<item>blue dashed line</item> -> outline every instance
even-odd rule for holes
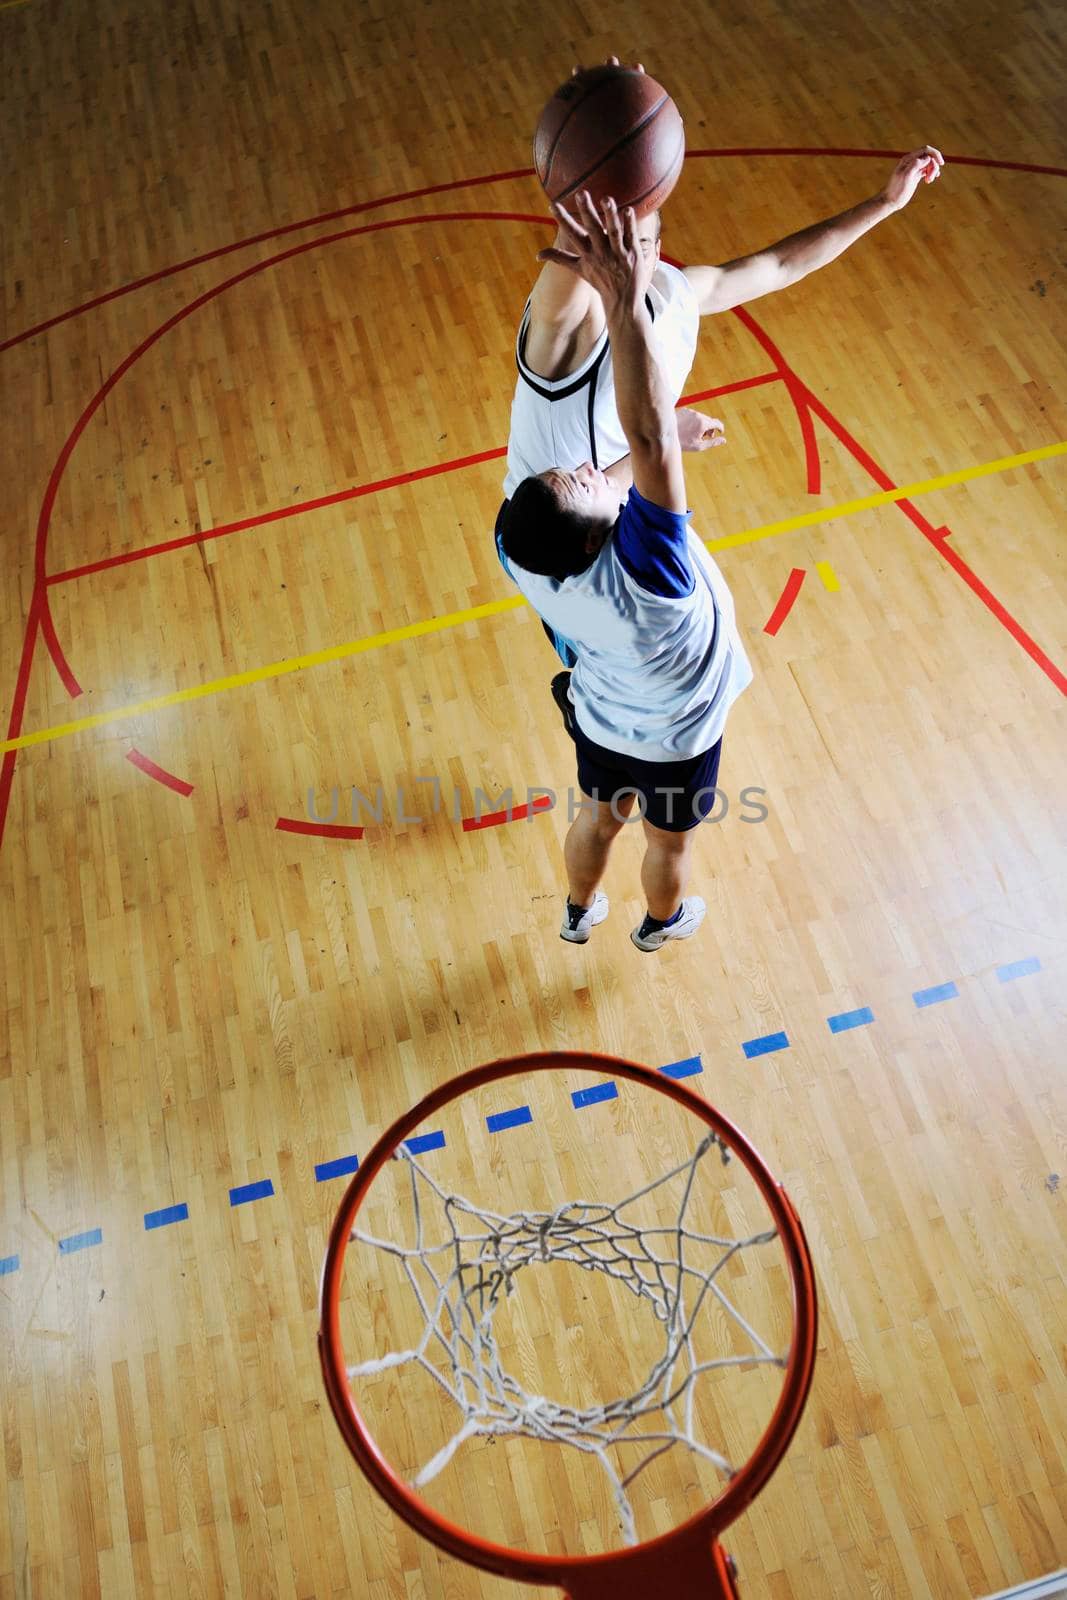
[[[98,1228],[93,1230],[70,1236],[59,1241],[58,1248],[61,1254],[71,1254],[101,1244],[102,1240],[102,1230]]]
[[[528,1105],[523,1105],[512,1110],[486,1117],[486,1124],[490,1132],[499,1132],[533,1121],[532,1113]]]
[[[188,1220],[188,1207],[186,1203],[181,1203],[144,1214],[144,1227],[146,1231],[152,1230],[182,1221]]]
[[[788,1034],[783,1030],[744,1042],[741,1047],[748,1060],[790,1048]],[[871,1024],[876,1020],[870,1006],[864,1006],[826,1018],[827,1024],[833,1035]],[[229,1201],[232,1208],[275,1195],[273,1180],[265,1179],[229,1189]],[[495,1133],[534,1122],[529,1105],[523,1105],[485,1118],[488,1131]],[[188,1205],[183,1202],[143,1214],[144,1227],[147,1232],[189,1219]],[[618,1098],[618,1083],[607,1081],[571,1093],[574,1109]],[[358,1171],[359,1159],[352,1153],[315,1165],[316,1182],[323,1182]],[[959,989],[954,980],[913,992],[914,1006],[923,1008],[959,997]],[[1031,956],[994,968],[999,983],[1006,983],[1042,971],[1041,959]],[[102,1228],[95,1228],[57,1241],[60,1254],[69,1255],[102,1244]],[[667,1078],[680,1079],[700,1074],[705,1070],[699,1054],[660,1067],[658,1071]],[[406,1139],[405,1146],[414,1155],[446,1146],[445,1133],[437,1131]],[[16,1254],[0,1258],[0,1278],[21,1270],[20,1256]]]
[[[829,1029],[835,1034],[874,1022],[873,1010],[869,1007],[863,1007],[851,1011],[835,1015],[827,1018]]]
[[[357,1171],[359,1164],[358,1156],[349,1155],[315,1165],[315,1172],[316,1181],[321,1183]]]
[[[609,1081],[587,1088],[574,1091],[571,1095],[572,1103],[575,1109],[580,1109],[589,1105],[614,1099],[618,1097],[618,1087],[614,1081]]]
[[[996,968],[996,975],[1000,982],[1004,983],[1033,973],[1041,970],[1041,963],[1038,957],[1030,957]]]
[[[781,1050],[789,1047],[789,1039],[784,1031],[774,1033],[742,1043],[742,1048],[746,1058],[750,1059]]]
[[[229,1192],[229,1199],[231,1208],[274,1195],[273,1180],[265,1179],[248,1184],[231,1188]]]
[[[674,1079],[678,1079],[703,1073],[702,1059],[698,1055],[663,1066],[659,1070],[661,1074]]]
[[[955,982],[949,982],[926,989],[918,991],[913,994],[913,999],[917,1008],[922,1008],[949,1000],[958,997],[959,992]]]
[[[414,1136],[404,1142],[406,1149],[413,1154],[418,1154],[444,1147],[446,1143],[445,1135],[440,1130],[426,1134]]]

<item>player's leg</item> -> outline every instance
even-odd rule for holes
[[[575,724],[572,733],[576,747],[579,806],[566,839],[564,851],[568,882],[568,893],[560,936],[570,942],[585,943],[593,926],[604,920],[610,906],[607,898],[599,889],[613,841],[632,814],[636,799],[635,788],[622,765],[621,758],[591,742]]]
[[[641,775],[645,799],[643,823],[647,848],[640,872],[648,910],[641,924],[630,934],[634,944],[643,951],[654,951],[670,940],[688,938],[697,931],[706,913],[703,899],[686,894],[691,869],[692,849],[698,825],[714,806],[721,745],[721,739],[712,749],[688,760],[648,767]]]
[[[641,869],[641,880],[650,917],[664,924],[673,918],[682,905],[691,869],[692,848],[696,830],[692,828],[683,832],[667,831],[654,827],[646,819],[644,823],[646,850]]]
[[[633,810],[636,797],[632,790],[621,792],[610,801],[599,800],[583,793],[580,807],[566,838],[564,851],[568,882],[568,898],[572,906],[589,908],[604,873],[612,844]]]

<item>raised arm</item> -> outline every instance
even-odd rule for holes
[[[586,192],[577,195],[574,218],[559,206],[553,208],[558,220],[572,231],[574,252],[551,249],[540,256],[579,276],[597,292],[604,308],[612,348],[616,399],[620,422],[629,444],[634,487],[644,498],[669,511],[684,513],[687,509],[683,467],[673,400],[659,365],[646,295],[656,258],[643,254],[638,241],[636,217],[631,207],[620,213],[613,200],[607,199],[599,213]]]
[[[534,372],[551,381],[566,376],[580,366],[599,339],[605,324],[604,309],[599,296],[587,281],[549,259],[543,265],[530,297],[530,319],[527,332],[525,358],[528,365]],[[573,256],[575,241],[567,228],[560,224],[553,249]]]
[[[717,266],[695,266],[686,269],[686,276],[696,291],[702,316],[724,311],[789,286],[834,260],[872,228],[909,203],[920,182],[931,183],[938,177],[945,160],[937,149],[928,145],[901,158],[880,193],[840,214],[799,231],[754,254]]]

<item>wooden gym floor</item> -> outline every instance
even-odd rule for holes
[[[342,1184],[315,1169],[357,1153],[428,1085],[495,1054],[587,1046],[659,1065],[700,1056],[699,1087],[750,1134],[785,1181],[807,1226],[821,1279],[822,1337],[814,1394],[786,1465],[730,1538],[751,1600],[965,1600],[1048,1572],[1067,1558],[1067,1205],[1064,507],[1067,427],[1067,131],[1062,10],[954,0],[936,10],[763,0],[752,8],[609,6],[200,0],[6,0],[0,7],[3,150],[1,703],[8,735],[0,778],[0,1597],[248,1596],[500,1600],[515,1590],[437,1556],[380,1506],[345,1455],[324,1402],[315,1352],[317,1273]],[[626,937],[640,913],[636,840],[623,837],[608,875],[613,915],[584,950],[557,939],[570,752],[547,690],[553,663],[533,614],[515,607],[490,545],[513,380],[512,337],[546,229],[528,147],[540,104],[573,63],[612,52],[643,59],[679,100],[693,153],[665,216],[664,249],[680,261],[730,260],[877,191],[898,153],[930,140],[949,157],[943,178],[820,275],[704,328],[689,390],[725,421],[729,447],[689,464],[695,526],[719,547],[757,677],[729,721],[721,779],[731,811],[698,842],[696,882],[711,910],[699,939],[645,959]],[[331,795],[383,785],[383,815],[357,839],[291,831]],[[527,787],[557,792],[554,811],[467,832],[479,791],[525,800]],[[373,645],[270,676],[264,669],[369,640]],[[746,787],[766,790],[758,826],[739,804]],[[913,485],[905,500],[849,509],[883,490]]]

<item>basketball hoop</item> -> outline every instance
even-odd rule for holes
[[[467,1071],[428,1094],[374,1143],[346,1192],[331,1231],[321,1279],[319,1350],[328,1399],[344,1439],[365,1476],[396,1513],[424,1537],[458,1559],[502,1577],[561,1590],[571,1600],[645,1600],[658,1593],[672,1600],[732,1600],[737,1594],[732,1560],[717,1541],[762,1490],[787,1450],[804,1409],[814,1370],[818,1318],[814,1274],[803,1230],[790,1201],[752,1145],[727,1119],[684,1085],[646,1067],[610,1057],[567,1052],[502,1059]],[[405,1144],[422,1123],[462,1097],[502,1079],[563,1071],[594,1072],[652,1089],[704,1123],[697,1147],[660,1177],[615,1202],[577,1200],[505,1214],[445,1189]],[[563,1405],[528,1392],[501,1361],[492,1322],[525,1266],[555,1260],[610,1277],[648,1305],[661,1325],[663,1350],[634,1394],[592,1406]],[[594,1555],[544,1554],[492,1542],[444,1517],[415,1492],[444,1469],[469,1438],[518,1436],[576,1447],[598,1461],[610,1478],[626,1547]],[[409,1485],[385,1457],[355,1401],[353,1379],[408,1366],[429,1375],[459,1408],[463,1423]],[[342,1345],[342,1279],[351,1242],[390,1254],[417,1298],[422,1331],[411,1347],[350,1366]],[[782,1369],[782,1386],[772,1413],[746,1463],[737,1468],[694,1436],[692,1398],[703,1375],[733,1366],[749,1372],[760,1363]],[[717,1497],[670,1532],[638,1543],[629,1503],[629,1486],[652,1461],[680,1445],[717,1467],[727,1482]],[[734,1305],[726,1287],[743,1251],[776,1241],[785,1259],[793,1321],[788,1349],[779,1355]],[[753,1183],[774,1226],[735,1238],[696,1224],[687,1213],[700,1163],[737,1158]],[[375,1180],[393,1158],[400,1164],[413,1211],[414,1244],[401,1244],[356,1230],[356,1219]],[[699,1354],[695,1326],[710,1311],[719,1316],[745,1350],[710,1360]],[[660,1203],[660,1223],[631,1222],[630,1211],[651,1196]],[[623,1472],[612,1464],[612,1451],[640,1450],[637,1465]],[[672,1183],[680,1198],[668,1215],[663,1198]],[[426,1218],[437,1209],[445,1220],[436,1226]],[[712,1264],[697,1264],[701,1248]]]

